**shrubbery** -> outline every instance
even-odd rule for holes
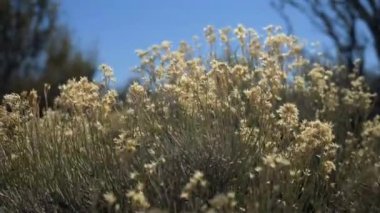
[[[5,96],[0,111],[0,207],[7,211],[88,211],[93,210],[114,212],[137,211],[158,212],[162,211],[177,212],[193,211],[210,212],[252,212],[351,211],[355,212],[380,211],[380,117],[369,118],[374,96],[365,84],[364,78],[353,73],[346,73],[343,67],[328,67],[311,63],[302,56],[302,44],[294,37],[286,35],[269,26],[265,41],[253,30],[239,26],[232,32],[228,29],[219,30],[223,51],[218,50],[215,30],[209,26],[205,30],[210,49],[208,57],[197,57],[190,46],[182,42],[177,51],[173,51],[168,41],[144,51],[138,51],[141,63],[137,70],[145,75],[145,82],[131,85],[123,104],[119,104],[117,92],[108,88],[113,75],[112,69],[105,65],[100,66],[105,78],[102,84],[92,82],[85,78],[71,80],[59,88],[61,92],[53,109],[44,110],[41,116],[38,108],[40,99],[34,91]],[[235,41],[230,37],[233,32]]]

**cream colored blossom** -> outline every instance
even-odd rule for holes
[[[204,29],[204,33],[206,38],[209,43],[210,44],[214,44],[216,40],[216,37],[214,27],[210,25],[206,26]]]
[[[111,112],[113,107],[116,105],[118,94],[116,91],[117,90],[108,90],[106,94],[102,97],[102,105],[104,109],[106,115],[107,115]]]
[[[146,91],[144,87],[136,82],[134,82],[129,88],[127,96],[132,99],[134,99],[131,101],[141,101],[145,99],[146,95]]]
[[[18,111],[21,109],[22,101],[20,95],[15,93],[11,93],[13,94],[8,94],[4,95],[3,100],[3,104],[8,106],[11,110]]]
[[[264,165],[268,166],[272,168],[276,168],[278,166],[288,166],[290,165],[290,161],[282,156],[283,155],[274,154],[270,154],[263,157],[263,161]]]
[[[325,161],[323,165],[324,170],[327,174],[331,173],[331,172],[336,170],[336,166],[335,166],[334,162],[330,161]]]
[[[332,125],[329,123],[325,123],[318,120],[314,121],[307,122],[302,124],[301,130],[302,130],[299,136],[299,138],[309,144],[319,145],[320,144],[329,144],[333,142],[334,136],[333,132],[332,131]]]
[[[171,44],[171,42],[166,40],[165,40],[161,42],[161,47],[165,50],[170,50]]]
[[[246,28],[241,24],[239,24],[235,30],[234,31],[234,32],[236,36],[242,44],[243,42],[244,44],[244,41],[246,37]]]
[[[113,205],[117,200],[116,195],[115,197],[114,193],[110,192],[103,194],[103,197],[105,200],[109,205]]]
[[[219,194],[215,195],[212,199],[209,200],[209,202],[212,208],[214,208],[218,210],[222,210],[224,208],[232,208],[236,206],[237,204],[236,198],[235,197],[235,193],[231,192],[230,192],[226,194]]]
[[[299,112],[296,106],[297,105],[295,105],[291,103],[284,103],[277,111],[278,115],[279,113],[280,119],[278,122],[279,125],[285,127],[291,128],[296,126],[298,123],[298,118]]]
[[[192,193],[193,193],[197,186],[201,186],[204,187],[207,185],[207,181],[204,179],[204,175],[201,171],[197,170],[190,179],[182,191],[181,195],[179,196],[183,199],[189,199]]]
[[[219,32],[220,37],[222,41],[222,42],[226,43],[229,42],[230,38],[229,39],[229,35],[231,31],[231,29],[229,28],[222,28],[224,29],[220,29]]]
[[[121,152],[125,151],[128,153],[134,153],[136,150],[138,146],[138,143],[136,139],[132,137],[129,137],[127,132],[123,131],[118,137],[113,140],[115,144],[118,151],[119,152]]]
[[[102,72],[105,77],[110,78],[114,77],[113,69],[108,65],[106,64],[101,64],[99,67],[99,68]]]
[[[142,183],[138,183],[135,189],[127,192],[126,196],[130,199],[133,206],[138,209],[146,209],[150,207],[150,204],[145,196],[143,192],[144,186]]]

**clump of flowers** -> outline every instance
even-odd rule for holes
[[[142,183],[138,183],[135,189],[131,190],[127,192],[126,196],[130,199],[131,203],[136,210],[140,209],[146,209],[150,207],[150,205],[144,194],[143,189],[144,191],[144,186]]]
[[[96,108],[100,106],[99,100],[100,98],[99,89],[100,89],[98,85],[94,83],[89,81],[86,77],[81,77],[78,81],[74,79],[69,80],[65,85],[60,86],[60,96],[56,100],[56,104],[60,107],[73,110],[83,111],[83,110]]]
[[[180,197],[184,199],[188,199],[190,198],[192,193],[196,190],[197,186],[201,186],[204,187],[207,185],[207,181],[204,178],[204,174],[200,171],[195,171],[195,172],[186,185],[183,189],[181,194]]]
[[[115,137],[114,142],[116,146],[115,148],[116,148],[118,153],[125,153],[123,152],[129,153],[131,154],[135,152],[138,146],[138,143],[135,137],[133,137],[129,136],[127,132],[123,131],[116,139]]]
[[[107,203],[111,206],[116,203],[117,199],[115,195],[113,194],[115,193],[109,192],[104,194],[103,193],[103,197]]]
[[[113,111],[113,107],[117,104],[118,96],[118,94],[116,90],[108,90],[106,94],[102,97],[101,102],[102,102],[101,104],[103,108],[105,115],[107,115],[111,112]]]
[[[56,98],[55,102],[58,107],[68,110],[78,112],[95,111],[98,109],[102,109],[106,117],[113,109],[117,102],[118,97],[118,93],[114,89],[109,89],[111,80],[113,82],[113,72],[112,68],[105,64],[100,65],[100,69],[103,73],[103,81],[101,84],[92,82],[85,77],[80,78],[79,80],[74,79],[70,79],[67,83],[59,87],[60,91],[60,95]]]
[[[314,121],[304,122],[300,128],[301,131],[297,137],[296,149],[300,154],[303,153],[303,154],[318,153],[318,154],[326,152],[332,152],[333,156],[335,152],[333,152],[337,145],[332,141],[335,137],[333,133],[332,126],[330,123],[325,123],[318,120]]]
[[[11,110],[14,111],[18,111],[20,110],[22,105],[22,101],[20,95],[14,93],[12,94],[8,94],[3,97],[3,104]]]
[[[237,204],[235,196],[235,193],[231,192],[229,192],[226,194],[223,193],[215,195],[213,198],[208,201],[209,202],[211,207],[206,209],[205,207],[204,212],[210,213],[214,212],[223,211],[233,211],[234,208]]]

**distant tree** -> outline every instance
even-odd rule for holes
[[[94,59],[85,55],[76,49],[68,32],[64,26],[60,26],[58,22],[58,13],[59,5],[57,1],[51,0],[0,0],[0,96],[10,92],[18,92],[35,88],[41,91],[44,83],[50,84],[51,88],[49,102],[51,103],[54,96],[58,94],[58,85],[63,83],[69,78],[80,76],[92,77],[95,71]]]
[[[285,11],[286,7],[291,7],[306,15],[310,20],[315,25],[331,39],[336,47],[338,54],[337,54],[339,62],[343,62],[347,66],[349,70],[352,70],[354,66],[354,61],[358,58],[364,60],[364,52],[370,42],[374,49],[378,62],[380,62],[380,0],[291,0],[271,0],[272,5],[274,6],[287,21],[289,30],[292,30],[288,15]]]
[[[368,47],[372,47],[375,53],[376,62],[380,67],[380,0],[271,0],[272,5],[276,8],[286,21],[288,26],[288,30],[292,33],[292,26],[288,15],[286,9],[288,7],[292,8],[304,14],[316,26],[333,41],[337,51],[337,62],[346,65],[349,71],[353,71],[356,58],[362,60],[361,66],[359,70],[360,74],[364,74],[364,68],[368,60],[365,59],[364,52]],[[378,96],[380,95],[380,70],[376,69],[371,69],[366,71],[368,82],[373,90],[377,92]],[[380,114],[380,98],[375,99],[375,107],[372,114]]]

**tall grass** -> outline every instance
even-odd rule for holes
[[[272,27],[268,27],[266,37],[262,38],[253,30],[240,25],[235,30],[222,29],[217,37],[215,29],[209,26],[205,29],[206,39],[210,46],[208,56],[198,57],[191,45],[182,42],[178,50],[173,50],[169,41],[138,52],[142,64],[136,69],[145,76],[142,84],[135,83],[131,85],[126,97],[118,97],[117,92],[108,88],[114,74],[108,65],[99,66],[105,77],[100,85],[85,78],[70,80],[60,87],[61,92],[53,108],[40,111],[38,102],[42,99],[34,91],[4,96],[0,111],[0,210],[12,212],[162,212],[331,212],[335,211],[364,212],[380,212],[380,117],[369,118],[374,96],[365,84],[363,77],[346,71],[341,67],[326,67],[319,64],[312,64],[304,58],[302,44],[295,37],[286,35]],[[124,103],[119,105],[118,99],[122,99]]]

